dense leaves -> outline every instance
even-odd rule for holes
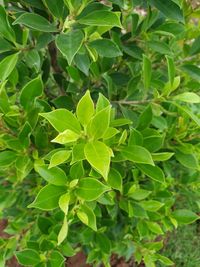
[[[199,203],[200,140],[199,131],[200,123],[199,110],[200,106],[199,29],[199,7],[184,0],[113,1],[75,0],[33,0],[16,1],[0,0],[0,204],[0,216],[9,222],[5,230],[9,238],[2,236],[0,242],[0,266],[9,266],[7,261],[15,255],[21,266],[55,267],[64,267],[66,258],[76,254],[80,249],[87,254],[87,262],[95,267],[103,264],[108,267],[111,257],[114,253],[127,260],[132,259],[149,267],[157,266],[157,260],[164,266],[174,265],[172,261],[159,253],[166,241],[166,234],[184,224],[195,223],[199,218]]]

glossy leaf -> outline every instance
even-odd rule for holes
[[[39,166],[41,165],[35,165],[35,170],[39,173],[41,177],[45,179],[48,183],[59,186],[66,185],[67,181],[68,181],[67,177],[65,173],[61,168],[57,167],[53,167],[50,169],[45,165]]]
[[[92,117],[95,111],[94,108],[94,104],[91,98],[90,93],[88,90],[83,97],[80,100],[77,105],[76,111],[77,117],[80,123],[84,126],[86,126],[88,124]]]
[[[86,225],[92,229],[92,230],[97,231],[96,221],[96,217],[93,211],[90,207],[85,204],[82,204],[79,208],[77,212],[77,215],[80,220]]]
[[[99,141],[94,141],[85,145],[84,152],[85,156],[87,160],[94,169],[98,172],[107,180],[109,170],[110,166],[110,161],[111,155],[108,147],[103,143]]]
[[[68,129],[63,132],[59,133],[59,135],[54,138],[51,142],[62,144],[65,144],[77,141],[80,136],[78,134],[71,130]]]
[[[76,133],[80,133],[81,128],[79,123],[76,117],[69,111],[65,109],[59,109],[46,113],[41,113],[40,115],[49,121],[52,126],[59,132],[62,132],[68,129],[75,132]]]
[[[120,20],[120,13],[118,12],[104,11],[98,10],[90,13],[78,20],[79,23],[82,24],[92,26],[103,26],[118,27],[122,27]]]
[[[9,76],[15,67],[17,63],[18,59],[18,53],[16,53],[11,55],[10,55],[6,57],[1,61],[0,62],[0,78],[1,82],[5,81]]]
[[[58,207],[59,204],[58,204],[60,196],[65,193],[66,189],[65,187],[57,186],[49,184],[50,185],[47,185],[40,190],[33,203],[32,203],[27,207],[32,208],[37,208],[43,210],[52,210]]]
[[[57,47],[60,51],[66,58],[68,62],[69,65],[71,65],[73,59],[75,55],[76,55],[82,44],[84,39],[84,35],[82,31],[80,30],[76,30],[72,31],[69,31],[69,32],[65,34],[65,33],[58,35],[56,39],[56,45]]]
[[[44,17],[34,13],[24,13],[16,19],[13,24],[14,25],[18,24],[22,24],[32,29],[44,32],[55,32],[57,31],[57,27],[52,24],[46,19]]]
[[[35,250],[31,249],[26,249],[15,253],[16,256],[19,263],[26,266],[30,266],[30,265],[32,266],[37,264],[41,261],[39,253]]]
[[[156,181],[160,183],[164,183],[165,181],[165,177],[163,171],[157,166],[146,165],[142,164],[139,164],[137,165],[140,170],[146,175]]]
[[[43,91],[43,83],[40,76],[38,76],[38,77],[32,80],[25,85],[22,89],[20,96],[20,103],[23,107],[26,110],[30,110],[36,98],[42,95]]]
[[[96,179],[92,178],[82,178],[79,183],[77,188],[76,191],[77,196],[84,200],[88,201],[92,201],[97,199],[99,197],[104,193],[110,189],[110,188],[102,183]]]
[[[131,145],[133,146],[124,147],[121,152],[125,159],[129,160],[136,163],[140,163],[154,165],[154,163],[151,155],[149,151],[143,147],[135,145]]]
[[[122,54],[119,48],[112,40],[107,39],[103,38],[105,39],[98,39],[91,42],[89,44],[90,47],[95,48],[98,54],[103,57],[107,57],[110,58],[115,57],[122,56]]]

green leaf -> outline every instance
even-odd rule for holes
[[[151,191],[146,190],[138,188],[130,188],[127,195],[132,198],[139,201],[144,199],[148,197],[151,193]]]
[[[165,183],[165,177],[163,171],[157,166],[153,166],[141,164],[137,164],[137,167],[146,175],[156,181],[160,183]]]
[[[179,210],[175,210],[172,214],[172,216],[176,219],[179,224],[189,224],[194,222],[199,219],[200,219],[200,215],[199,217],[197,214],[190,210],[184,209],[177,209]]]
[[[96,179],[92,178],[84,178],[80,179],[78,186],[76,190],[76,195],[82,199],[86,201],[91,201],[95,200],[99,197],[104,193],[109,190],[110,190],[110,187],[107,186],[102,183]]]
[[[81,130],[80,124],[79,123],[77,119],[73,113],[65,109],[59,109],[46,113],[41,113],[40,115],[49,121],[52,126],[59,132],[62,132],[68,129],[73,131],[79,134]]]
[[[198,36],[193,43],[190,49],[190,55],[194,55],[199,53],[200,51],[200,36]]]
[[[64,56],[65,56],[67,60],[69,65],[71,65],[73,59],[79,50],[82,44],[84,39],[84,35],[82,31],[80,30],[72,30],[74,31],[70,31],[65,34],[66,33],[60,34],[58,35],[56,39],[56,45],[57,47],[63,55]]]
[[[179,151],[178,150],[175,154],[176,159],[184,166],[187,168],[195,169],[199,169],[198,161],[195,156],[196,155],[190,154],[186,154]]]
[[[23,107],[26,110],[30,110],[32,107],[36,98],[42,95],[43,91],[43,83],[41,77],[42,76],[38,76],[38,77],[32,80],[25,85],[22,90],[20,96],[20,103]]]
[[[59,135],[54,138],[51,142],[62,144],[68,144],[66,143],[76,142],[79,138],[81,136],[71,130],[67,130],[69,129],[65,130],[64,132],[59,133]]]
[[[94,114],[95,110],[94,109],[94,104],[91,98],[89,90],[85,93],[85,94],[80,100],[77,105],[76,111],[77,117],[79,121],[83,126],[87,126],[87,125],[91,119]]]
[[[12,50],[13,48],[14,47],[10,44],[11,43],[7,41],[0,36],[0,44],[1,42],[0,53],[1,53]]]
[[[64,5],[63,0],[43,0],[45,3],[47,7],[52,14],[54,16],[60,19],[62,18],[64,11]]]
[[[103,176],[106,181],[108,176],[110,165],[110,160],[111,154],[109,148],[103,143],[99,141],[95,141],[85,144],[84,153],[87,160],[93,168]]]
[[[170,48],[167,43],[156,41],[148,41],[147,43],[150,49],[151,48],[154,52],[159,53],[165,55],[171,55],[172,53]]]
[[[173,97],[174,100],[178,100],[183,102],[194,103],[200,103],[200,96],[195,93],[191,92],[184,92],[184,93],[177,95]]]
[[[92,26],[104,26],[117,27],[122,28],[122,26],[120,20],[120,13],[118,12],[113,12],[104,10],[98,10],[90,13],[78,20],[79,23],[82,24]]]
[[[60,196],[66,192],[66,188],[49,184],[50,185],[47,185],[40,190],[33,203],[32,203],[27,207],[30,208],[37,208],[43,210],[52,210],[58,207],[60,205],[58,204]]]
[[[64,267],[65,258],[63,256],[59,251],[53,250],[55,251],[52,251],[50,255],[48,257],[48,264],[50,261],[50,266],[53,267]],[[49,264],[48,265],[49,267]]]
[[[50,168],[54,167],[63,163],[67,160],[68,160],[71,154],[71,151],[64,150],[60,150],[62,151],[59,151],[53,154],[50,160],[50,163],[48,168],[50,169]]]
[[[66,185],[68,179],[65,173],[61,168],[57,167],[52,167],[50,170],[46,165],[38,166],[40,165],[35,165],[35,169],[37,173],[38,172],[42,178],[44,178],[48,183],[59,186]]]
[[[137,129],[142,130],[143,130],[149,126],[152,120],[152,115],[153,117],[151,105],[148,105],[141,114],[140,114],[138,123],[137,128]]]
[[[191,110],[184,106],[182,106],[178,104],[175,102],[169,102],[172,104],[178,107],[178,109],[182,111],[188,115],[197,125],[199,128],[200,126],[200,120]]]
[[[12,42],[15,42],[15,34],[9,23],[8,17],[4,8],[2,4],[0,7],[0,35],[4,36],[6,39]]]
[[[72,153],[72,159],[71,164],[75,163],[76,162],[84,160],[85,158],[84,150],[85,144],[79,143],[81,144],[77,144],[73,146]]]
[[[175,153],[166,152],[162,152],[160,153],[153,153],[151,154],[154,161],[165,161],[171,158],[174,154]]]
[[[89,43],[89,46],[95,49],[100,56],[105,57],[111,58],[114,57],[122,56],[122,53],[117,45],[112,40],[103,38],[105,39],[98,39],[93,41]]]
[[[15,152],[11,151],[1,151],[0,154],[0,167],[5,167],[11,165],[17,158],[17,156]]]
[[[110,122],[110,118],[111,106],[107,106],[107,107],[97,113],[96,114],[92,119],[88,125],[87,130],[88,135],[93,139],[98,139],[102,138],[105,133],[107,130],[109,126]]]
[[[200,68],[198,66],[190,64],[183,64],[185,65],[181,66],[181,69],[186,73],[193,79],[199,82],[200,82]]]
[[[71,166],[70,171],[70,177],[74,179],[78,179],[77,180],[84,176],[85,172],[84,168],[83,167],[82,161],[78,161],[80,162],[77,162]]]
[[[38,31],[47,32],[57,32],[57,27],[50,23],[49,22],[48,20],[41,16],[37,14],[33,13],[24,13],[16,19],[13,23],[13,25],[20,24],[26,25],[25,26]]]
[[[133,146],[124,147],[121,152],[124,157],[128,160],[132,161],[136,163],[140,163],[154,165],[154,163],[151,155],[149,151],[143,147],[135,145],[131,145]]]
[[[116,170],[117,169],[111,168],[109,173],[108,176],[107,183],[113,188],[117,190],[122,191],[122,178],[121,174]]]
[[[58,235],[58,246],[64,241],[67,236],[68,232],[68,227],[67,218],[68,217],[64,216],[64,220],[61,228]]]
[[[109,106],[110,104],[109,100],[102,94],[100,92],[99,95],[96,105],[96,111],[97,113],[101,110]]]
[[[5,81],[9,76],[15,67],[17,63],[18,59],[18,53],[17,53],[10,55],[4,58],[0,63],[0,78],[1,82]]]
[[[40,256],[38,252],[32,249],[26,249],[15,253],[16,256],[19,263],[26,266],[32,266],[37,264],[41,262]]]
[[[128,146],[132,146],[136,145],[141,146],[143,145],[143,138],[142,134],[138,131],[136,129],[132,128],[130,131],[130,135],[128,141]]]
[[[80,220],[86,225],[92,229],[92,230],[97,231],[96,221],[96,217],[93,211],[88,205],[84,204],[82,204],[77,211],[77,215]]]
[[[166,56],[167,61],[168,73],[169,81],[172,86],[174,81],[175,75],[175,67],[173,58],[169,56]]]
[[[155,222],[146,221],[146,223],[150,231],[156,234],[160,235],[164,234],[159,224]]]
[[[59,201],[59,205],[60,209],[64,212],[65,216],[66,214],[67,216],[68,210],[70,199],[70,195],[67,191],[67,193],[61,196],[60,195]]]
[[[151,66],[151,62],[147,56],[143,55],[143,73],[144,87],[146,90],[149,89],[151,80],[151,73],[152,69]]]
[[[173,265],[174,267],[174,262],[173,262],[168,258],[162,255],[158,254],[156,254],[157,259],[162,263],[167,266],[172,266]]]
[[[184,22],[183,12],[182,11],[179,6],[172,1],[173,0],[168,0],[163,2],[162,0],[150,0],[151,5],[155,6],[156,8],[162,12],[165,16],[169,18],[177,21]]]
[[[148,200],[144,201],[141,201],[140,204],[144,209],[148,211],[155,212],[158,210],[162,207],[163,207],[164,204],[160,202],[153,200]]]

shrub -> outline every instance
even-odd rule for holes
[[[200,49],[198,16],[199,9],[186,0],[113,1],[71,0],[28,0],[14,1],[0,0],[0,124],[0,162],[1,218],[7,219],[8,224],[5,230],[9,237],[2,237],[0,241],[0,252],[1,266],[7,266],[6,261],[15,255],[22,266],[64,266],[65,257],[69,257],[81,250],[87,254],[87,262],[97,267],[102,263],[108,267],[111,255],[115,254],[128,260],[133,257],[137,263],[144,262],[145,266],[154,267],[159,260],[165,267],[174,263],[160,252],[167,234],[179,225],[191,223],[199,219],[197,211],[175,205],[183,197],[198,207],[199,203],[199,145],[200,135],[199,102],[200,70],[198,66]]]

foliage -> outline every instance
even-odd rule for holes
[[[199,8],[191,6],[190,2],[185,0],[150,0],[146,1],[130,0],[103,1],[83,0],[38,0],[0,1],[0,150],[0,186],[1,194],[0,216],[8,220],[6,231],[11,237],[0,239],[0,258],[1,266],[6,266],[6,261],[15,255],[21,265],[43,267],[64,266],[65,257],[70,257],[82,249],[87,255],[87,262],[97,266],[102,263],[108,267],[111,254],[122,256],[127,260],[133,257],[137,263],[144,262],[146,267],[154,267],[158,260],[165,266],[172,265],[172,261],[160,253],[167,233],[180,225],[189,224],[199,219],[198,211],[176,205],[182,196],[191,201],[199,208],[200,157],[199,134],[200,119],[199,115],[200,101],[199,91],[200,81],[200,70],[198,66],[200,48],[199,35]]]

